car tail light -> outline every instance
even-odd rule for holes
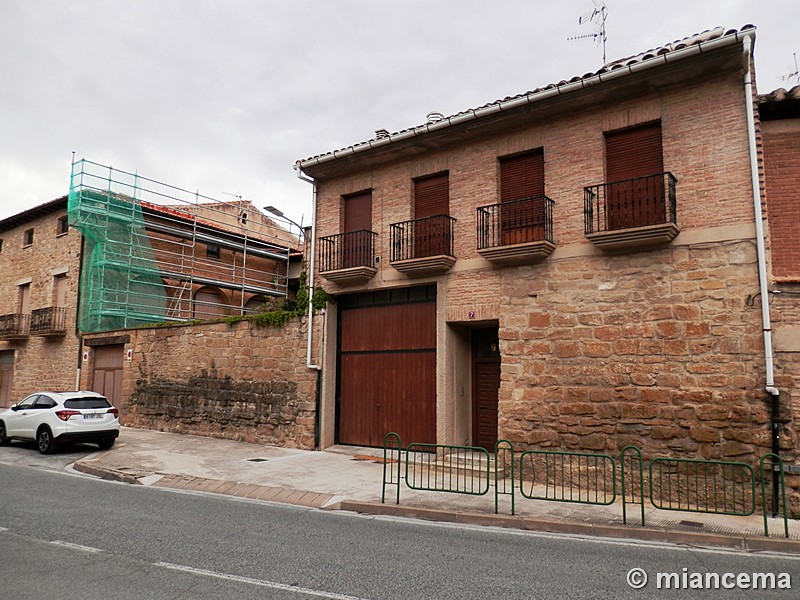
[[[82,414],[78,411],[72,410],[60,410],[55,413],[60,420],[67,422],[71,416]]]
[[[110,408],[107,412],[109,414],[113,414],[116,419],[120,418],[119,417],[119,413],[118,409],[114,408]]]

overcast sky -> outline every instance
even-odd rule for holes
[[[602,48],[589,39],[567,41],[568,37],[595,33],[592,24],[578,25],[579,16],[591,14],[594,0],[216,0],[0,0],[0,219],[68,193],[71,154],[222,200],[249,199],[259,206],[276,205],[295,221],[310,222],[311,186],[295,178],[294,161],[370,139],[378,128],[396,131],[424,123],[430,111],[447,115],[601,68]],[[672,0],[666,2],[607,0],[607,62],[629,56],[717,26],[738,29],[749,22],[757,26],[756,59],[758,91],[764,93],[798,83],[779,79],[794,70],[793,52],[800,52],[800,0]]]

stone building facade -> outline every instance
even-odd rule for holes
[[[430,115],[426,124],[392,134],[381,130],[369,141],[297,162],[297,167],[314,181],[317,204],[315,219],[316,274],[338,303],[327,319],[323,360],[321,442],[379,445],[385,432],[398,431],[404,441],[486,446],[503,437],[519,447],[617,453],[629,443],[641,447],[646,457],[661,455],[754,462],[772,448],[772,396],[768,393],[759,294],[759,261],[750,158],[759,149],[748,142],[748,123],[758,123],[743,92],[754,28],[737,31],[714,30],[607,66],[600,71],[449,116]],[[783,377],[779,382],[784,409],[779,423],[781,450],[788,464],[797,461],[797,380]],[[778,371],[796,370],[796,354],[779,355]]]
[[[30,393],[45,388],[55,390],[75,390],[80,359],[80,336],[76,329],[76,314],[82,245],[81,235],[67,226],[67,200],[66,196],[32,208],[0,221],[0,407],[6,407],[20,400]]]

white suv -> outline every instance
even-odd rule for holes
[[[55,451],[57,444],[87,442],[96,443],[101,450],[111,448],[119,434],[119,411],[111,405],[105,397],[95,392],[87,391],[76,392],[39,392],[32,394],[20,402],[0,414],[0,446],[8,445],[12,439],[36,441],[39,451],[44,454],[49,454]]]

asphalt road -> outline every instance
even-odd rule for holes
[[[795,598],[800,587],[800,556],[752,554],[638,542],[591,539],[353,515],[102,481],[65,472],[63,455],[56,455],[51,470],[16,463],[26,450],[18,446],[0,452],[0,598],[19,599],[72,596],[84,599],[235,599],[264,598],[294,600],[313,598],[380,600],[385,599],[455,599],[623,598],[750,598],[753,589],[659,590],[655,583],[658,572],[693,573],[788,573],[793,589],[755,592],[764,598]],[[625,577],[634,567],[645,569],[651,580],[644,589],[631,589]]]

